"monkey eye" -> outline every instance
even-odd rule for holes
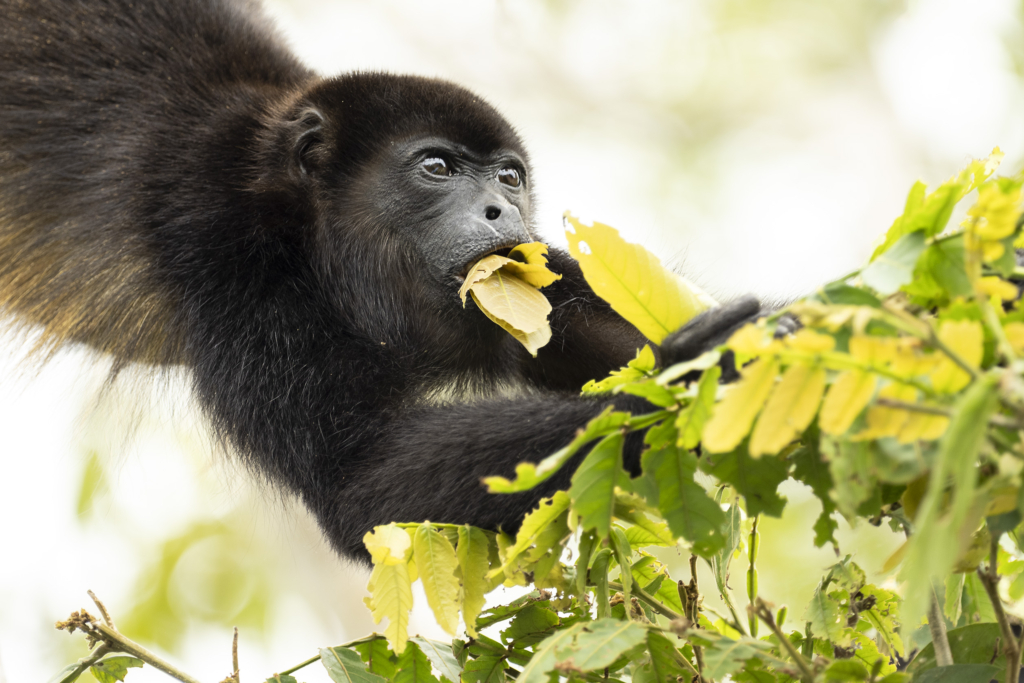
[[[513,188],[519,187],[521,183],[519,172],[514,168],[510,167],[506,167],[497,172],[497,178],[499,182]]]
[[[450,167],[446,160],[440,157],[433,156],[427,158],[422,161],[421,165],[424,170],[432,175],[439,176],[450,176],[454,175],[454,171]]]

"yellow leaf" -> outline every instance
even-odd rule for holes
[[[983,353],[983,332],[980,322],[969,320],[946,321],[941,324],[938,334],[940,340],[971,368],[979,368]],[[935,390],[942,393],[955,393],[968,384],[971,376],[943,353],[936,367],[930,374]]]
[[[761,358],[743,368],[741,379],[715,408],[712,416],[704,428],[702,446],[711,452],[724,452],[733,450],[749,432],[754,419],[765,403],[774,385],[779,366],[778,360],[774,358]]]
[[[516,277],[505,274],[499,269],[485,279],[474,284],[469,292],[483,313],[490,319],[515,338],[533,355],[550,340],[551,332],[547,319],[551,307],[545,296],[536,289]]]
[[[790,366],[783,375],[782,380],[775,386],[755,426],[750,443],[750,456],[755,457],[765,454],[775,454],[801,434],[808,426],[816,413],[825,390],[826,377],[824,368],[801,364]]]
[[[939,361],[934,354],[925,354],[922,349],[920,340],[911,338],[900,338],[896,343],[896,349],[890,370],[899,377],[909,379],[930,372]]]
[[[908,411],[896,408],[874,405],[868,409],[866,419],[867,427],[855,436],[856,439],[875,439],[887,437],[895,437],[901,434],[911,415]],[[913,403],[917,396],[917,390],[912,386],[900,384],[889,384],[879,391],[878,398],[885,398],[902,402]]]
[[[897,440],[901,443],[909,443],[919,440],[936,440],[942,436],[949,424],[949,419],[944,416],[916,412],[911,414],[897,436]]]
[[[504,269],[536,288],[543,288],[562,278],[562,276],[547,269],[547,261],[548,245],[538,242],[519,244],[510,251],[509,256],[510,262],[505,264]]]
[[[457,555],[462,586],[461,594],[463,614],[467,632],[472,637],[476,637],[475,620],[486,604],[485,594],[488,588],[487,574],[489,567],[489,540],[484,531],[478,528],[465,525],[458,528],[458,538]]]
[[[414,546],[417,569],[429,604],[439,625],[450,635],[455,635],[458,627],[460,584],[455,574],[458,564],[454,548],[445,536],[439,533],[428,523],[423,523],[417,529],[414,539]]]
[[[391,565],[403,564],[407,561],[411,548],[411,540],[408,533],[402,528],[392,523],[375,527],[373,531],[365,534],[363,540],[365,546],[370,553],[374,565],[386,564]]]
[[[367,588],[371,595],[364,600],[371,612],[375,622],[379,624],[384,617],[388,618],[388,626],[384,629],[384,633],[394,652],[399,654],[404,651],[408,637],[409,614],[413,601],[408,565],[404,562],[397,564],[375,564]]]
[[[844,434],[870,400],[874,392],[877,380],[874,374],[856,369],[841,373],[828,392],[824,401],[819,418],[821,430],[829,434],[836,435]]]
[[[784,340],[785,346],[792,349],[815,353],[832,351],[835,345],[835,341],[834,337],[816,332],[806,328],[802,328]]]
[[[550,340],[551,332],[547,317],[551,311],[550,303],[537,289],[551,284],[562,277],[547,270],[547,245],[540,243],[528,243],[517,246],[510,253],[510,258],[493,254],[485,257],[470,267],[459,293],[464,306],[467,295],[471,295],[477,305],[486,316],[515,338],[533,355]]]
[[[1002,301],[1007,301],[1016,300],[1019,295],[1017,287],[1013,284],[997,276],[989,276],[987,277],[982,277],[979,284],[979,289],[991,297],[996,297]]]
[[[851,355],[857,359],[874,366],[882,366],[890,362],[894,359],[896,352],[895,340],[891,338],[860,335],[854,335],[849,342],[849,350]]]
[[[652,341],[658,343],[699,313],[716,304],[713,300],[691,283],[661,266],[659,259],[641,246],[629,243],[622,239],[614,228],[597,222],[590,226],[584,225],[566,212],[565,217],[569,226],[566,230],[570,253],[579,263],[586,279],[597,295],[609,303],[613,309]]]
[[[1018,322],[1012,322],[1005,325],[1003,329],[1012,348],[1018,353],[1024,352],[1024,323]]]
[[[743,359],[751,358],[775,351],[782,347],[782,343],[773,339],[764,326],[748,323],[735,332],[728,340],[727,346]]]

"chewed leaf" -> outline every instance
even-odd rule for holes
[[[567,213],[565,218],[571,228],[566,231],[570,253],[580,264],[586,279],[596,294],[609,303],[613,309],[632,324],[650,340],[658,343],[699,313],[715,305],[715,301],[692,284],[663,267],[658,258],[641,246],[624,241],[615,229],[597,222],[588,227]]]
[[[546,268],[547,246],[541,243],[531,243],[517,246],[510,254],[511,258],[494,254],[487,256],[471,266],[459,293],[464,306],[468,294],[485,315],[520,342],[533,355],[550,340],[551,331],[546,318],[552,309],[545,296],[537,290],[562,278]]]
[[[509,262],[505,266],[506,271],[514,274],[521,279],[534,287],[543,288],[561,279],[561,275],[551,272],[547,267],[547,259],[548,245],[538,242],[533,242],[519,245],[510,251]]]

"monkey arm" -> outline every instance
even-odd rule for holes
[[[338,551],[349,556],[366,557],[361,537],[376,525],[398,522],[466,523],[488,529],[516,532],[523,516],[537,505],[539,499],[569,486],[572,475],[589,448],[578,454],[557,473],[535,489],[517,494],[489,494],[479,480],[493,474],[513,478],[515,465],[523,460],[537,462],[566,445],[578,429],[611,402],[619,409],[646,413],[652,406],[633,396],[620,396],[610,400],[594,400],[549,395],[412,408],[389,420],[367,453],[345,467],[345,481],[334,483],[335,489],[314,492],[319,520]],[[627,469],[637,474],[643,435],[637,433],[627,437],[624,459]]]

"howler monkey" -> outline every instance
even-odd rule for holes
[[[251,6],[227,0],[0,0],[0,306],[17,324],[39,330],[44,351],[79,342],[113,356],[116,370],[128,363],[188,365],[198,399],[216,428],[252,468],[302,497],[339,553],[363,557],[361,538],[372,526],[393,521],[455,522],[510,530],[541,496],[567,485],[572,466],[533,492],[504,496],[486,494],[480,476],[512,473],[517,461],[543,459],[611,401],[623,409],[644,409],[643,400],[626,396],[597,400],[579,397],[580,385],[626,363],[647,340],[593,294],[571,257],[552,249],[550,267],[564,278],[544,290],[552,304],[552,341],[534,358],[471,304],[464,309],[457,293],[465,268],[483,255],[533,240],[532,179],[527,154],[516,132],[493,108],[459,86],[428,78],[363,72],[321,79],[290,55]],[[694,355],[758,312],[757,301],[745,299],[707,314],[656,349],[663,363]],[[640,442],[629,442],[626,466],[636,470]]]

